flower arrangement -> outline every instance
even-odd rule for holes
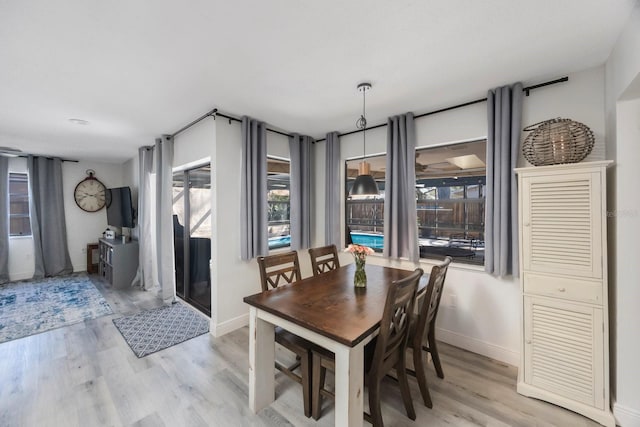
[[[366,246],[355,244],[351,244],[343,251],[350,252],[354,257],[356,266],[356,270],[354,276],[354,287],[366,287],[367,280],[366,273],[364,269],[365,264],[367,255],[373,254],[374,250],[371,248]]]

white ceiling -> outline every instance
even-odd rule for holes
[[[357,83],[368,80],[374,85],[367,97],[367,115],[370,124],[386,121],[387,116],[408,111],[419,113],[484,96],[489,88],[518,81],[533,84],[604,63],[634,5],[635,0],[386,0],[273,0],[269,1],[73,0],[9,0],[0,2],[0,146],[13,146],[28,152],[80,159],[122,162],[134,156],[139,145],[151,144],[157,135],[171,133],[214,107],[232,115],[251,115],[281,129],[322,137],[328,130],[351,131],[361,110],[362,97],[356,90]],[[89,120],[87,127],[71,124],[69,118]]]

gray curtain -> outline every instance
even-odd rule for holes
[[[294,134],[289,137],[289,144],[291,161],[290,166],[290,224],[291,246],[291,250],[297,250],[309,248],[311,243],[311,198],[312,190],[311,179],[312,173],[311,169],[312,165],[311,154],[313,140],[311,137]]]
[[[73,269],[68,252],[64,205],[64,200],[62,176],[62,161],[57,158],[53,159],[49,158],[29,156],[27,160],[27,167],[29,178],[30,219],[34,249],[34,258],[35,264],[34,279],[72,273]]]
[[[522,115],[523,88],[521,82],[510,86],[501,87],[488,91],[488,128],[486,173],[487,177],[485,221],[485,271],[500,277],[511,275],[518,277],[518,210],[517,185],[514,170],[519,156]]]
[[[138,151],[139,173],[138,186],[138,232],[139,254],[139,264],[137,273],[132,283],[132,286],[138,286],[144,290],[148,290],[154,287],[153,276],[153,249],[151,244],[152,234],[151,220],[152,216],[151,195],[151,177],[153,170],[153,147],[140,147]]]
[[[405,257],[414,262],[418,262],[419,256],[416,203],[415,176],[415,148],[416,142],[414,118],[412,112],[400,116],[389,117],[387,125],[387,149],[384,210],[384,256],[394,258]]]
[[[9,281],[9,269],[8,265],[9,249],[9,198],[8,189],[9,183],[8,158],[0,155],[0,285]]]
[[[156,139],[154,150],[156,181],[156,250],[158,277],[161,287],[161,294],[164,304],[170,304],[176,300],[175,291],[175,267],[173,233],[173,195],[172,191],[173,179],[173,173],[172,169],[174,148],[173,137],[165,135]]]
[[[325,174],[325,245],[335,244],[337,247],[341,247],[341,234],[340,207],[341,203],[340,192],[340,153],[339,136],[338,132],[331,132],[326,134],[326,151]]]
[[[267,231],[268,223],[267,184],[266,127],[265,123],[244,116],[242,120],[242,150],[241,183],[241,256],[242,260],[249,260],[258,256],[268,254],[268,242]]]

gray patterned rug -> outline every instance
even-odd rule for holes
[[[20,338],[113,313],[110,306],[85,274],[66,276],[8,283],[0,286],[0,343]]]
[[[114,319],[113,322],[120,332],[136,356],[140,358],[150,354],[167,348],[208,332],[210,322],[194,310],[179,302],[172,305],[149,310],[130,316]]]

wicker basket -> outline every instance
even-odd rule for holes
[[[586,125],[569,119],[555,118],[526,127],[524,131],[532,132],[526,138],[523,145],[523,155],[532,164],[536,166],[581,162],[592,150],[595,140],[593,132]]]

